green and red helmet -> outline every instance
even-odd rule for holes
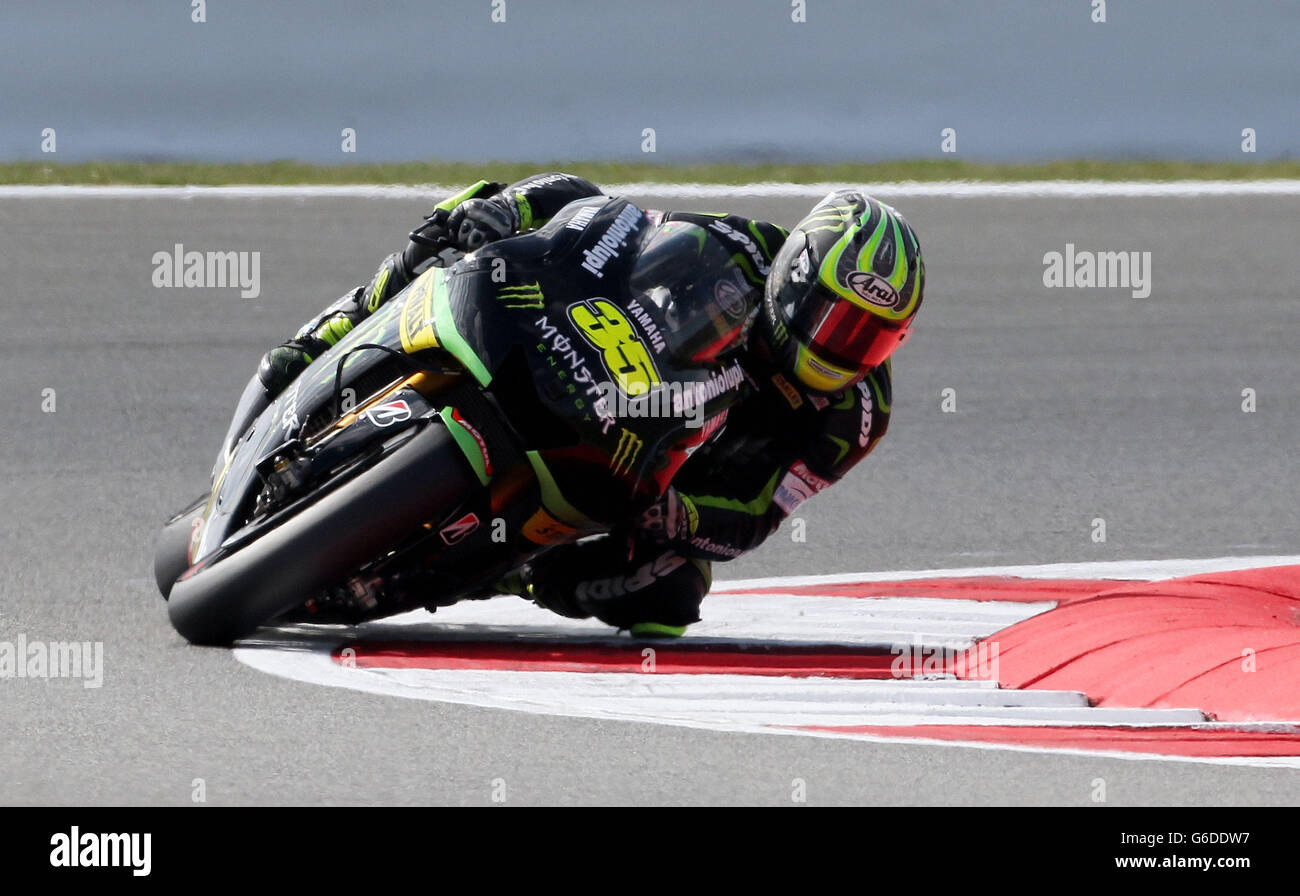
[[[765,337],[787,371],[812,391],[831,393],[844,389],[884,362],[905,341],[924,294],[924,266],[917,237],[908,223],[892,208],[852,189],[830,193],[794,228],[773,261],[767,282],[760,321]]]

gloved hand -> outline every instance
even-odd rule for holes
[[[270,398],[274,399],[304,370],[321,351],[312,344],[320,340],[304,340],[294,339],[280,345],[267,352],[260,362],[257,375]],[[311,351],[316,348],[315,354]]]
[[[665,493],[639,516],[636,522],[637,532],[653,543],[662,544],[674,541],[681,537],[689,537],[689,506],[674,487],[670,486]]]
[[[447,225],[451,241],[459,248],[466,252],[472,252],[491,242],[514,235],[520,225],[520,216],[514,200],[501,196],[494,196],[484,199],[468,199],[458,205],[450,214]]]

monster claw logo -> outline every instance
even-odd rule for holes
[[[642,439],[630,430],[620,427],[621,431],[619,441],[610,463],[611,470],[616,474],[624,474],[630,472],[644,444]]]
[[[507,308],[514,310],[539,310],[543,308],[543,294],[539,284],[535,283],[503,287],[499,290],[498,297]]]

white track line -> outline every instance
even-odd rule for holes
[[[911,181],[852,184],[823,182],[810,184],[766,182],[731,185],[721,184],[640,182],[603,185],[610,195],[667,196],[694,199],[723,199],[731,197],[816,198],[841,187],[854,186],[883,197],[944,198],[1169,198],[1247,196],[1300,196],[1300,180],[1212,181],[1036,181],[1010,182],[954,181],[921,182]],[[349,185],[245,185],[209,186],[99,185],[0,185],[0,199],[296,199],[319,198],[376,199],[427,199],[454,192],[462,187],[431,184],[416,185],[353,184]]]
[[[239,661],[262,672],[297,681],[380,695],[525,712],[538,715],[603,719],[734,733],[826,738],[896,746],[906,745],[1115,759],[1242,766],[1300,768],[1299,757],[1204,757],[1156,754],[1097,748],[1061,747],[877,735],[775,726],[758,721],[749,712],[726,718],[708,717],[702,713],[679,713],[671,717],[643,712],[643,704],[618,708],[564,705],[546,685],[561,691],[566,687],[594,687],[607,695],[615,677],[620,688],[663,689],[677,676],[629,673],[619,676],[600,673],[545,673],[545,680],[520,687],[528,673],[451,670],[435,673],[425,670],[391,670],[345,669],[323,650],[291,642],[276,650],[264,641],[262,647],[237,647],[234,652]],[[1109,716],[1095,708],[1087,711],[1098,715],[1056,721],[1064,725],[1117,724],[1125,727],[1172,724],[1200,728],[1266,730],[1280,726],[1276,723],[1214,723],[1194,721],[1195,712],[1144,709],[1120,710],[1123,715]],[[979,716],[944,719],[935,706],[929,714],[906,718],[901,716],[855,717],[854,723],[934,724],[941,719],[963,725],[980,724]],[[1009,718],[1004,710],[994,718],[985,717],[985,725],[1043,725],[1041,718]],[[709,687],[734,676],[691,676],[686,686]],[[861,682],[838,681],[827,684],[853,687]],[[779,678],[760,682],[745,681],[745,685],[771,684]],[[1069,702],[1066,692],[1053,695],[1063,703]],[[913,686],[928,685],[929,681],[908,683]],[[564,679],[579,676],[572,685]],[[809,687],[808,679],[797,683]]]
[[[1185,757],[1105,749],[997,744],[920,737],[892,738],[841,731],[809,730],[804,726],[903,725],[1212,726],[1197,709],[1091,707],[1083,693],[1003,689],[986,682],[939,679],[899,681],[737,675],[618,672],[587,673],[347,667],[329,655],[346,638],[310,626],[247,640],[233,652],[241,662],[268,673],[295,680],[376,694],[551,715],[653,723],[719,731],[853,739],[858,741],[1212,764],[1300,767],[1300,757]],[[1017,603],[902,597],[861,600],[813,595],[740,595],[710,603],[705,622],[692,627],[692,641],[894,644],[951,640],[966,644],[1051,607],[1051,602]],[[519,600],[461,602],[432,616],[419,611],[357,628],[351,635],[380,641],[434,634],[440,640],[493,637],[525,640],[542,636],[632,644],[594,622],[559,619]],[[761,587],[972,576],[1152,578],[1300,563],[1295,555],[1181,560],[1097,562],[754,579],[719,583],[723,593]]]
[[[1280,555],[1137,561],[1107,561],[990,567],[964,567],[960,568],[754,578],[715,582],[710,593],[717,594],[761,588],[845,584],[859,582],[887,582],[920,579],[984,576],[1002,576],[1041,579],[1072,578],[1101,578],[1149,581],[1215,572],[1300,564],[1300,555]]]

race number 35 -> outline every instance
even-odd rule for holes
[[[634,396],[649,392],[652,386],[659,384],[660,379],[648,350],[622,311],[608,300],[594,299],[570,306],[568,310],[569,317],[592,345],[602,351],[604,364],[610,376],[625,395]]]

